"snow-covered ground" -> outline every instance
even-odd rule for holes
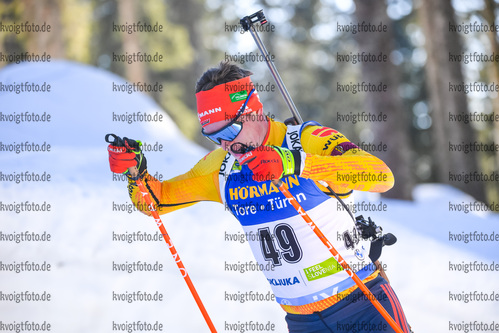
[[[136,211],[128,212],[129,202],[125,181],[114,179],[109,169],[104,137],[108,132],[141,140],[154,149],[146,153],[150,172],[168,179],[187,170],[207,152],[185,139],[173,123],[150,98],[140,93],[113,92],[113,84],[124,84],[123,79],[98,69],[74,63],[61,61],[48,64],[11,65],[0,70],[0,82],[4,85],[30,82],[51,84],[51,92],[0,92],[0,294],[0,322],[10,328],[23,322],[49,323],[53,332],[97,332],[124,331],[125,324],[141,323],[162,324],[162,332],[204,332],[208,330],[164,242],[120,241],[122,237],[139,233],[156,234],[157,228],[152,219]],[[477,266],[499,264],[498,242],[451,241],[452,234],[498,232],[499,215],[482,212],[450,211],[450,206],[462,207],[474,199],[451,187],[437,184],[427,184],[416,187],[414,202],[388,200],[375,195],[359,193],[356,198],[360,203],[386,204],[386,212],[367,212],[385,231],[394,233],[399,240],[395,245],[384,249],[383,263],[415,332],[451,332],[451,325],[478,321],[487,324],[499,321],[499,301],[453,301],[454,295],[472,292],[499,293],[498,271],[476,271]],[[233,301],[232,297],[252,291],[267,294],[271,288],[261,272],[236,272],[228,269],[234,265],[254,261],[247,243],[230,240],[242,230],[235,219],[219,204],[201,203],[192,207],[163,216],[164,223],[201,297],[219,332],[234,332],[237,325],[248,322],[274,325],[274,332],[285,332],[284,313],[274,301]],[[137,262],[164,265],[160,271],[130,273],[116,270],[116,265]],[[124,122],[115,117],[135,113],[146,113],[154,116],[157,112],[163,116],[162,122]],[[25,172],[51,175],[50,182],[14,182],[9,178]],[[10,116],[25,113],[51,116],[50,122],[9,122]],[[10,271],[19,263],[51,264],[51,271],[21,272]],[[27,231],[36,235],[51,234],[48,242],[22,241],[18,243],[9,239]],[[15,204],[25,203],[50,204],[50,211],[9,211]],[[118,300],[135,292],[162,295],[162,301],[126,301]],[[11,147],[25,142],[41,146],[50,144],[50,152],[9,151]],[[16,301],[11,298],[25,292],[41,296],[50,294],[50,301]],[[472,272],[464,272],[471,264]]]

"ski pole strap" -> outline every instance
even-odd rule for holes
[[[292,175],[295,174],[295,158],[292,152],[288,149],[275,146],[271,147],[278,153],[282,161],[283,165],[283,172],[282,176]]]
[[[404,333],[400,327],[383,307],[367,287],[352,269],[317,226],[306,212],[286,187],[285,183],[280,180],[274,181],[274,185],[278,187],[282,194],[287,198],[289,203],[295,208],[298,213],[305,221],[328,249],[338,263],[342,266],[345,271],[353,280],[389,324],[397,333]]]

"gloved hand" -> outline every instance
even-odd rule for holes
[[[239,164],[247,164],[249,168],[253,171],[253,181],[265,181],[279,179],[285,176],[300,174],[301,160],[302,157],[300,152],[296,150],[290,150],[286,148],[274,146],[260,146],[248,152],[239,159]]]
[[[138,140],[129,139],[125,137],[122,139],[112,134],[108,134],[106,137],[106,141],[110,143],[108,147],[110,170],[115,173],[125,173],[128,177],[132,177],[129,169],[133,167],[137,167],[139,175],[143,175],[147,168],[147,161],[141,150],[142,143]],[[114,141],[109,141],[108,136],[114,136]]]

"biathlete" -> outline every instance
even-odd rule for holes
[[[260,266],[273,268],[263,271],[279,304],[285,312],[289,332],[394,332],[385,320],[339,264],[320,240],[274,184],[272,180],[281,179],[315,223],[397,323],[406,332],[410,332],[401,305],[391,286],[368,256],[369,241],[360,238],[354,222],[344,206],[337,204],[339,198],[349,205],[353,204],[352,191],[386,192],[395,184],[393,174],[383,161],[359,148],[338,131],[313,122],[288,126],[265,115],[259,97],[250,78],[251,72],[226,62],[206,71],[196,83],[197,112],[203,135],[221,147],[205,155],[189,172],[161,182],[148,175],[146,160],[140,149],[139,142],[124,138],[132,153],[109,147],[109,159],[112,172],[129,174],[128,190],[133,203],[146,214],[150,214],[136,185],[128,169],[136,166],[140,176],[148,189],[160,215],[204,201],[223,203],[238,220],[245,232],[259,235],[249,242],[256,260]],[[337,198],[331,195],[327,185],[337,194]]]

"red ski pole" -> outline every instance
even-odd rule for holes
[[[135,181],[143,197],[146,202],[153,217],[163,236],[166,243],[190,291],[202,314],[211,332],[217,332],[191,280],[185,268],[183,263],[180,258],[168,234],[156,209],[155,208],[151,198],[141,179],[139,178]],[[130,168],[130,174],[138,174],[138,171],[136,167],[132,167],[134,168]]]
[[[190,278],[185,267],[178,254],[173,244],[153,203],[149,193],[139,176],[139,172],[136,166],[128,168],[131,177],[135,182],[153,217],[162,234],[165,241],[166,242],[174,260],[178,267],[189,289],[203,316],[211,332],[213,333],[217,332]],[[105,138],[106,142],[125,148],[126,145],[123,139],[113,134],[107,134]],[[111,141],[111,137],[114,139]]]
[[[379,302],[367,287],[343,258],[317,226],[306,212],[297,201],[287,188],[284,182],[278,180],[273,182],[275,186],[277,186],[283,195],[287,198],[289,202],[296,210],[328,249],[336,260],[353,280],[389,324],[397,333],[404,333],[403,331]]]

